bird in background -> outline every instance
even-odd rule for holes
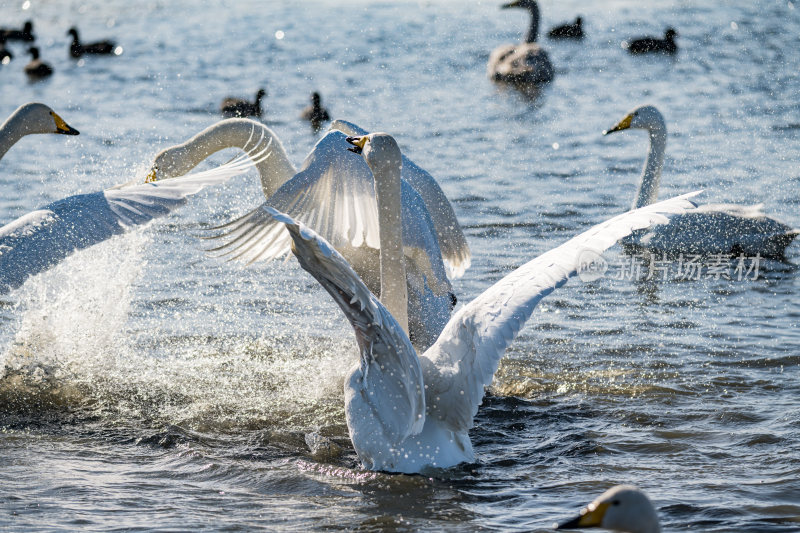
[[[8,40],[13,41],[33,42],[35,39],[33,32],[33,23],[29,20],[24,23],[24,24],[22,29],[7,29],[0,28],[0,34]]]
[[[551,39],[584,39],[584,33],[582,27],[583,17],[577,16],[574,23],[567,23],[554,27],[549,31],[548,36]]]
[[[307,106],[301,113],[301,118],[310,122],[314,131],[316,132],[320,130],[324,122],[330,121],[330,116],[328,112],[321,104],[321,95],[317,92],[313,92],[311,96],[311,105]]]
[[[73,27],[68,30],[67,35],[71,35],[73,39],[70,45],[70,56],[77,59],[81,57],[85,54],[94,55],[119,55],[121,52],[121,47],[119,47],[112,41],[108,40],[98,41],[86,44],[81,42],[77,28]]]
[[[671,54],[677,53],[677,46],[674,40],[678,33],[672,27],[665,30],[664,39],[660,39],[656,37],[648,36],[638,38],[631,41],[623,41],[622,47],[626,49],[632,54],[648,54],[652,53]]]
[[[251,102],[245,99],[230,97],[225,98],[220,105],[220,111],[223,116],[230,118],[255,116],[260,118],[263,113],[261,102],[268,92],[263,88],[260,88],[256,94],[254,102]]]
[[[24,70],[25,73],[31,81],[37,81],[48,77],[53,74],[53,68],[48,64],[41,60],[38,47],[30,47],[28,51],[32,58],[30,62],[25,65]]]

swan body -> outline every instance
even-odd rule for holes
[[[800,231],[767,216],[763,210],[763,204],[745,206],[730,204],[706,204],[672,218],[668,225],[656,226],[645,232],[640,232],[625,240],[624,244],[641,247],[668,255],[687,254],[741,254],[754,257],[759,255],[763,257],[782,259],[788,246]],[[649,132],[650,145],[633,208],[656,202],[665,153],[667,129],[663,116],[655,107],[647,105],[639,107],[629,113],[605,134],[628,129],[645,129]]]
[[[580,529],[594,527],[598,527],[626,533],[661,533],[657,511],[645,493],[636,487],[629,485],[618,485],[606,491],[583,509],[578,517],[557,525],[555,529]]]
[[[568,23],[552,28],[548,34],[549,38],[554,39],[583,39],[584,35],[582,27],[582,17],[577,16],[574,23]]]
[[[232,97],[228,97],[223,100],[220,106],[220,112],[227,117],[245,117],[252,116],[261,117],[263,113],[261,103],[263,98],[266,94],[266,90],[262,88],[257,91],[254,103],[243,99]]]
[[[71,35],[73,39],[70,46],[70,55],[74,58],[81,58],[84,54],[97,55],[110,55],[112,54],[119,55],[118,49],[115,43],[109,40],[104,40],[86,44],[81,43],[77,29],[73,27],[68,30],[67,35]]]
[[[52,203],[16,219],[0,228],[0,295],[20,287],[30,277],[51,268],[76,251],[92,246],[169,213],[186,202],[186,198],[207,186],[222,183],[252,167],[250,159],[241,158],[214,169],[158,183],[123,185],[95,193],[75,195]]]
[[[485,387],[490,385],[501,357],[542,298],[565,283],[579,268],[582,256],[588,250],[598,254],[632,231],[667,221],[666,214],[680,212],[693,205],[686,195],[620,215],[593,228],[519,268],[499,281],[452,316],[434,344],[419,356],[404,331],[403,325],[367,287],[343,256],[313,230],[268,206],[265,211],[286,226],[293,241],[292,250],[303,268],[315,277],[342,309],[355,331],[360,357],[345,381],[345,413],[351,440],[360,460],[366,469],[419,474],[431,468],[446,468],[475,459],[468,433],[483,397]],[[382,135],[373,134],[366,138],[354,138],[350,141],[363,148],[363,155],[378,182],[388,172],[399,173],[399,150]],[[383,277],[403,276],[396,270]],[[387,263],[381,258],[382,271]],[[402,269],[403,263],[391,266]]]
[[[634,54],[659,53],[668,54],[675,54],[677,51],[677,46],[674,39],[678,34],[673,28],[668,28],[665,32],[664,39],[660,39],[655,37],[643,37],[627,42],[623,42],[623,48],[627,49],[629,53]]]
[[[497,48],[491,53],[488,64],[487,71],[490,78],[496,81],[518,84],[539,84],[551,81],[554,75],[554,69],[547,53],[537,42],[539,22],[539,10],[537,0],[518,0],[504,5],[501,8],[517,7],[529,10],[531,17],[530,25],[526,41],[522,43],[504,45]]]
[[[16,109],[0,127],[0,160],[10,148],[23,137],[30,134],[50,134],[79,135],[78,131],[70,126],[57,114],[50,107],[40,103],[27,103]]]
[[[380,226],[372,173],[364,161],[347,153],[347,136],[367,133],[354,125],[343,121],[336,121],[308,155],[299,172],[295,171],[275,134],[264,125],[247,119],[229,119],[212,126],[181,145],[164,151],[156,157],[151,175],[154,180],[187,171],[215,151],[232,146],[244,147],[254,128],[263,135],[262,144],[270,144],[271,157],[258,166],[266,202],[246,215],[221,227],[224,232],[217,236],[225,241],[215,252],[246,261],[271,260],[289,254],[291,240],[284,227],[271,217],[265,208],[272,207],[288,213],[321,234],[344,255],[376,294],[382,293],[379,268]],[[403,156],[399,203],[402,213],[403,254],[406,266],[410,334],[418,346],[430,346],[446,322],[454,304],[448,273],[451,277],[460,276],[469,265],[470,252],[451,205],[431,175]]]
[[[36,47],[30,47],[28,51],[31,56],[31,61],[25,65],[24,70],[29,79],[33,81],[43,79],[49,77],[53,72],[52,66],[42,61],[39,56],[39,49]]]

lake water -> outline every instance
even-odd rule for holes
[[[295,261],[245,266],[205,255],[202,228],[228,220],[263,202],[255,172],[200,195],[170,218],[80,253],[0,300],[0,531],[336,530],[547,531],[614,483],[633,483],[648,491],[667,530],[762,532],[800,531],[800,243],[791,245],[786,263],[761,262],[755,280],[730,265],[730,281],[704,273],[689,279],[631,279],[630,265],[648,266],[614,247],[606,276],[588,284],[576,279],[544,300],[503,360],[471,434],[478,461],[433,478],[364,472],[359,466],[344,423],[342,381],[356,357],[353,335],[341,312]],[[405,153],[435,176],[453,203],[473,251],[472,267],[453,285],[461,302],[469,301],[510,270],[596,223],[630,208],[647,146],[647,134],[637,131],[600,135],[638,103],[655,103],[667,119],[669,133],[661,197],[705,188],[702,201],[759,203],[777,219],[800,227],[800,7],[788,1],[728,2],[542,2],[543,29],[583,14],[588,37],[581,43],[544,41],[557,76],[535,99],[491,83],[485,73],[491,49],[522,38],[528,15],[492,2],[252,2],[124,1],[0,2],[3,26],[32,19],[42,56],[56,71],[49,80],[30,85],[22,72],[24,48],[9,42],[16,59],[0,68],[0,118],[28,100],[46,102],[82,133],[79,137],[27,136],[0,161],[0,224],[56,199],[143,177],[156,151],[182,141],[220,119],[216,109],[225,95],[248,96],[266,86],[265,117],[298,165],[319,138],[297,116],[317,89],[333,116],[395,135]],[[678,29],[677,57],[629,57],[619,45],[624,38],[661,33],[667,25]],[[119,57],[70,60],[66,30],[77,24],[85,41],[113,37],[125,50]],[[315,431],[343,447],[338,457],[311,457],[304,436]],[[205,168],[231,157],[221,152]]]

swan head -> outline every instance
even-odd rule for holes
[[[196,165],[192,158],[188,157],[189,153],[189,149],[184,145],[179,145],[163,150],[156,155],[150,170],[145,180],[145,183],[151,183],[160,180],[185,175]]]
[[[370,167],[373,170],[379,167],[394,166],[398,167],[402,165],[401,152],[394,138],[390,134],[378,132],[366,135],[351,137],[347,137],[347,142],[354,146],[348,149],[348,150],[361,155]]]
[[[652,133],[665,133],[666,129],[666,125],[662,114],[653,105],[643,105],[626,114],[615,126],[610,129],[603,132],[604,135],[628,129],[645,129]]]
[[[660,533],[660,526],[656,511],[650,500],[642,490],[630,485],[618,485],[610,489],[601,495],[583,509],[578,517],[563,523],[556,525],[556,529],[578,529],[595,527],[630,533]]]
[[[29,103],[20,107],[15,113],[15,121],[19,121],[26,134],[45,133],[51,133],[69,135],[78,135],[79,131],[70,126],[56,113],[47,105],[39,103]]]

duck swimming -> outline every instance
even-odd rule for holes
[[[74,58],[81,58],[84,54],[97,55],[119,55],[120,50],[113,41],[106,40],[85,44],[81,43],[77,29],[74,27],[69,29],[66,35],[71,35],[73,38],[70,48],[70,55]]]
[[[583,39],[584,35],[582,27],[582,17],[577,16],[574,23],[567,23],[553,28],[548,32],[548,37],[552,39]]]
[[[648,36],[635,39],[629,42],[623,42],[622,46],[627,49],[629,53],[634,54],[659,53],[666,54],[675,54],[677,51],[677,46],[674,40],[678,33],[673,28],[668,28],[665,32],[664,39],[660,39]]]
[[[251,102],[244,99],[233,97],[228,97],[224,99],[220,105],[220,111],[223,116],[228,117],[248,117],[250,116],[261,117],[263,113],[261,103],[266,94],[266,89],[262,88],[257,91],[254,102]]]

